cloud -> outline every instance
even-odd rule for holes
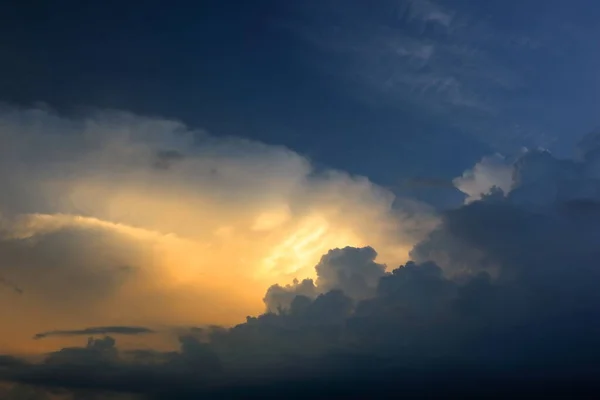
[[[363,102],[397,109],[419,120],[436,121],[435,126],[447,136],[452,131],[466,134],[500,152],[514,152],[521,146],[551,145],[559,135],[557,120],[548,117],[547,109],[552,106],[532,88],[537,85],[536,70],[525,66],[539,63],[540,56],[553,59],[559,55],[554,47],[560,43],[561,53],[574,45],[565,45],[566,32],[557,35],[557,26],[565,25],[563,20],[548,21],[550,14],[563,15],[562,10],[550,8],[541,25],[533,25],[519,20],[518,11],[501,7],[497,9],[474,7],[466,2],[419,0],[381,0],[374,12],[366,2],[343,4],[335,0],[304,2],[287,7],[291,9],[285,22],[280,24],[316,49],[313,57],[314,67],[337,80],[341,91]],[[588,42],[580,38],[576,44]],[[511,29],[507,29],[507,22],[512,22]]]
[[[6,363],[10,368],[0,371],[0,378],[7,378],[25,385],[42,386],[52,389],[68,388],[73,393],[85,396],[108,396],[113,392],[152,394],[169,391],[176,392],[178,382],[187,385],[183,390],[200,387],[207,388],[209,382],[219,370],[218,360],[212,357],[210,349],[191,336],[179,337],[180,347],[178,352],[146,354],[153,362],[140,362],[141,357],[132,358],[130,353],[120,352],[113,337],[107,336],[101,339],[89,339],[85,347],[70,347],[48,354],[41,363],[15,362]],[[198,384],[192,383],[191,378],[197,380]],[[148,382],[148,376],[156,376]]]
[[[453,182],[456,187],[468,196],[465,202],[470,202],[481,199],[484,195],[489,194],[493,188],[499,189],[506,193],[511,190],[513,182],[513,166],[506,161],[504,157],[498,154],[485,157],[470,170],[465,171],[461,177],[456,178]]]
[[[216,137],[174,121],[138,116],[120,111],[93,111],[84,117],[72,118],[38,109],[6,108],[0,111],[0,259],[0,276],[18,283],[24,294],[15,299],[16,291],[0,290],[0,301],[11,305],[0,310],[0,319],[13,321],[0,327],[0,348],[21,352],[49,351],[49,344],[42,340],[34,345],[23,340],[39,332],[56,331],[69,326],[187,326],[199,324],[235,324],[263,310],[262,296],[273,281],[290,281],[295,277],[316,278],[313,268],[323,253],[335,247],[376,245],[383,263],[396,263],[406,259],[411,245],[427,231],[427,221],[434,222],[435,217],[426,213],[410,214],[394,207],[394,195],[366,179],[331,170],[316,170],[306,158],[285,148],[258,143],[234,137]]]
[[[276,312],[280,310],[289,308],[294,300],[299,296],[310,299],[316,298],[320,292],[312,279],[305,279],[300,282],[296,278],[292,284],[288,284],[284,286],[277,284],[269,287],[263,300],[268,312]]]
[[[308,299],[313,300],[322,294],[337,290],[342,292],[354,300],[362,300],[375,294],[379,279],[385,275],[386,266],[375,262],[377,255],[376,251],[370,247],[358,248],[347,247],[340,249],[333,249],[323,256],[315,267],[316,277],[316,282],[311,279],[305,279],[300,282],[296,279],[293,283],[283,286],[276,284],[268,289],[264,299],[268,311],[275,312],[294,308],[294,302],[298,296]]]
[[[180,152],[173,150],[162,150],[157,152],[155,161],[154,166],[160,169],[168,169],[175,163],[182,160],[185,157]]]
[[[0,367],[4,368],[24,365],[25,363],[24,361],[12,356],[5,355],[1,355],[0,358]]]
[[[93,327],[77,330],[61,330],[38,333],[32,338],[37,339],[42,339],[55,336],[78,336],[101,335],[119,334],[120,335],[134,335],[154,333],[154,331],[145,327],[121,326],[108,326],[104,327]]]
[[[406,5],[410,18],[417,19],[427,22],[431,21],[448,28],[451,24],[453,19],[453,14],[445,10],[435,2],[427,0],[411,0],[406,2]]]
[[[376,289],[379,279],[385,274],[386,266],[375,262],[377,254],[373,248],[367,247],[359,249],[347,247],[343,249],[335,249],[330,251],[322,257],[320,261],[315,267],[317,275],[317,280],[316,284],[325,291],[329,291],[337,289],[342,291],[354,299],[362,299],[370,296]]]
[[[230,328],[213,326],[178,331],[177,350],[122,346],[109,336],[90,340],[85,347],[67,347],[51,353],[41,362],[16,361],[15,357],[0,358],[0,379],[23,384],[99,392],[110,391],[139,394],[157,398],[192,398],[200,396],[243,397],[253,393],[312,393],[332,397],[353,394],[377,394],[385,389],[397,397],[398,379],[407,393],[422,393],[426,381],[439,394],[475,393],[481,396],[497,389],[528,390],[551,387],[555,394],[568,388],[593,388],[600,358],[600,295],[597,289],[600,279],[598,242],[600,238],[600,177],[594,167],[598,161],[597,144],[588,138],[583,141],[584,154],[578,160],[562,160],[543,150],[527,151],[511,163],[502,159],[486,159],[456,182],[472,193],[495,186],[495,167],[512,170],[509,190],[492,189],[478,199],[443,213],[437,225],[412,247],[411,259],[390,271],[372,246],[335,246],[313,262],[314,272],[305,279],[269,287],[263,299],[268,310]],[[12,241],[31,237],[30,231],[56,232],[56,226],[70,226],[71,217],[50,218],[52,230],[37,217],[5,225]],[[107,299],[118,283],[105,284],[92,298]],[[101,220],[82,218],[77,226],[97,226]],[[276,210],[272,226],[287,223]],[[120,226],[119,235],[137,231],[128,225]],[[152,283],[147,276],[133,269],[135,278]],[[270,277],[276,281],[289,282],[286,274]],[[183,167],[188,157],[165,171]],[[385,223],[376,212],[370,215],[379,223]],[[253,218],[248,218],[247,232],[252,232]],[[132,265],[123,259],[116,265]],[[144,231],[151,239],[155,233]],[[42,255],[51,260],[51,252]]]
[[[343,321],[328,317],[315,326],[317,319],[309,316],[317,301],[303,296],[295,297],[289,311],[276,316],[256,320],[264,327],[283,326],[289,340],[296,343],[299,352],[312,347],[301,339],[318,330],[328,342],[322,354],[329,354],[340,350],[390,358],[394,364],[388,371],[408,369],[430,376],[436,371],[450,372],[446,365],[458,368],[463,379],[478,370],[485,376],[511,377],[519,373],[532,383],[542,375],[542,381],[569,379],[587,381],[593,375],[600,356],[597,337],[600,300],[596,287],[600,280],[598,241],[600,237],[600,178],[593,167],[598,159],[597,145],[584,145],[586,155],[577,160],[559,160],[545,150],[526,151],[511,164],[504,160],[497,166],[513,173],[502,175],[507,193],[495,190],[458,208],[444,212],[440,224],[411,251],[412,261],[380,277],[375,294],[361,301],[353,301],[351,312],[342,311]],[[487,178],[480,188],[489,188],[494,176],[489,160],[474,169],[476,175]],[[345,264],[349,266],[360,259],[357,250]],[[595,143],[588,137],[582,142]]]

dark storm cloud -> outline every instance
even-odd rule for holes
[[[15,357],[10,356],[6,355],[0,355],[0,368],[15,367],[25,365],[25,362]]]
[[[281,309],[288,309],[297,295],[313,299],[318,295],[335,290],[341,291],[353,299],[361,300],[374,294],[379,280],[385,274],[385,265],[374,262],[378,254],[372,247],[358,248],[347,247],[342,249],[334,249],[322,256],[320,261],[315,267],[317,278],[315,283],[312,279],[305,279],[301,282],[296,280],[290,285],[281,286],[277,284],[272,286],[268,289],[264,299],[268,311],[275,312]]]
[[[308,296],[296,296],[287,311],[250,320],[245,326],[257,325],[253,331],[280,338],[286,337],[296,345],[296,355],[307,354],[306,349],[326,343],[324,355],[341,349],[394,359],[394,368],[427,371],[465,366],[457,376],[467,377],[476,370],[500,377],[522,374],[531,383],[540,375],[547,383],[549,379],[586,380],[595,373],[600,357],[600,322],[600,295],[597,288],[600,283],[600,158],[597,144],[599,133],[592,133],[582,141],[579,160],[560,160],[543,150],[526,152],[508,169],[514,172],[506,194],[493,182],[496,177],[504,187],[505,174],[487,174],[490,190],[482,199],[443,214],[441,224],[413,249],[411,262],[379,278],[376,293],[361,301],[353,300],[350,307],[338,306],[336,313],[342,319],[315,317],[318,298],[312,301]],[[336,250],[350,257],[343,262],[346,269],[361,258],[359,249]],[[323,302],[320,310],[337,308]],[[367,263],[362,262],[361,272],[368,270]],[[287,293],[298,289],[298,284]]]
[[[276,312],[280,309],[288,308],[296,297],[299,296],[305,297],[313,300],[319,293],[312,279],[305,279],[300,282],[296,279],[293,283],[283,286],[276,284],[269,288],[263,300],[265,304],[268,312]]]
[[[79,330],[60,330],[37,333],[34,337],[34,339],[40,339],[57,336],[79,336],[102,335],[118,334],[121,335],[136,335],[154,333],[154,331],[146,327],[128,326],[107,326],[103,327],[92,327]]]
[[[375,291],[379,279],[384,275],[385,269],[385,265],[379,264],[374,261],[377,255],[376,251],[369,247],[359,249],[347,247],[343,249],[337,249],[329,251],[329,253],[322,257],[320,261],[315,267],[317,274],[317,285],[325,291],[338,290],[342,291],[352,298],[357,299],[368,297]]]
[[[129,352],[121,352],[117,349],[115,340],[109,336],[99,339],[88,339],[86,347],[70,347],[48,354],[43,363],[29,363],[7,356],[0,357],[0,379],[22,384],[40,386],[48,388],[64,388],[87,395],[107,395],[112,392],[147,394],[153,395],[171,393],[177,395],[180,389],[183,393],[192,389],[197,392],[201,389],[205,390],[210,386],[210,382],[220,370],[220,363],[207,346],[191,336],[180,336],[180,352],[165,353],[145,351],[145,357]]]
[[[113,339],[91,340],[86,348],[64,349],[49,356],[44,364],[18,365],[10,360],[1,377],[21,383],[141,393],[160,398],[193,398],[200,395],[230,398],[269,395],[327,398],[355,396],[390,397],[422,395],[445,396],[464,394],[515,396],[539,394],[544,390],[571,397],[592,389],[600,359],[600,218],[600,159],[595,147],[589,145],[580,161],[560,160],[545,152],[528,152],[515,162],[512,188],[507,194],[494,186],[482,199],[444,213],[440,225],[411,252],[414,260],[386,274],[372,247],[335,249],[324,256],[316,267],[317,281],[297,281],[292,285],[271,287],[264,298],[270,311],[229,329],[219,328],[192,331],[180,338],[180,351],[169,353],[119,352]],[[588,137],[584,143],[596,143]]]

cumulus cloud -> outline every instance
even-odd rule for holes
[[[367,247],[358,249],[346,247],[345,249],[335,249],[328,252],[320,261],[315,268],[317,275],[317,285],[325,291],[329,291],[339,289],[351,297],[360,300],[370,296],[375,290],[379,280],[385,273],[386,266],[375,262],[377,254],[373,248]]]
[[[380,278],[385,275],[386,265],[374,262],[378,253],[371,247],[358,248],[347,247],[340,249],[333,249],[323,256],[315,267],[316,281],[305,279],[300,282],[296,279],[293,283],[283,286],[276,284],[269,288],[264,299],[268,311],[275,312],[293,308],[294,302],[298,296],[309,299],[315,299],[318,295],[337,290],[355,300],[362,300],[374,295]]]
[[[468,196],[465,200],[467,203],[478,200],[495,188],[499,189],[506,193],[511,190],[513,182],[513,166],[502,156],[498,154],[485,157],[471,169],[464,172],[463,175],[453,180],[454,186]]]
[[[353,300],[350,312],[341,307],[342,322],[331,317],[321,322],[321,338],[327,337],[329,354],[343,348],[345,352],[359,351],[372,356],[391,357],[394,366],[385,369],[389,373],[407,368],[431,376],[451,365],[464,378],[481,371],[486,376],[498,376],[516,386],[513,374],[521,375],[533,386],[540,379],[545,383],[590,382],[600,357],[597,335],[600,300],[597,289],[600,279],[598,243],[600,239],[600,180],[593,167],[600,153],[594,139],[589,137],[584,138],[585,155],[576,160],[558,159],[545,150],[526,151],[514,163],[500,162],[504,187],[481,180],[484,195],[456,209],[444,212],[439,225],[411,251],[412,261],[379,277],[376,294],[359,301]],[[317,302],[302,295],[293,300],[289,312],[261,319],[263,327],[282,325],[298,334],[285,333],[303,349],[310,346],[300,340],[314,330],[316,318],[307,316]],[[489,178],[494,176],[487,160],[474,169],[476,175]],[[343,263],[351,268],[361,250],[355,248],[351,259]]]
[[[272,312],[277,312],[281,310],[289,309],[293,301],[299,296],[304,298],[313,299],[317,297],[320,291],[315,285],[314,280],[306,278],[301,281],[294,279],[293,283],[283,286],[279,284],[275,284],[269,287],[263,300],[266,306],[267,311]]]
[[[12,305],[0,310],[0,319],[13,322],[0,326],[0,348],[27,352],[48,350],[44,341],[33,347],[22,339],[40,332],[60,330],[67,326],[158,325],[233,324],[264,310],[260,298],[274,281],[290,281],[296,277],[316,278],[313,267],[324,252],[336,247],[375,245],[383,262],[394,263],[404,261],[412,244],[426,232],[427,221],[435,221],[428,214],[410,215],[393,207],[394,195],[366,179],[331,170],[316,170],[306,158],[285,148],[258,143],[234,137],[216,137],[202,131],[190,129],[178,122],[114,111],[96,111],[75,119],[42,110],[5,107],[0,112],[0,272],[4,287],[10,282],[14,290],[0,290],[0,300]],[[15,300],[16,288],[24,290],[23,296]]]
[[[313,261],[314,272],[306,271],[305,280],[271,286],[263,297],[267,311],[230,328],[208,327],[179,331],[177,350],[120,348],[112,337],[90,339],[85,347],[66,347],[50,354],[42,362],[30,362],[12,357],[0,357],[0,379],[27,385],[37,385],[92,391],[113,391],[141,394],[156,398],[195,398],[201,395],[230,398],[269,394],[326,397],[357,395],[382,397],[384,389],[395,398],[401,386],[404,394],[423,393],[426,385],[447,396],[464,393],[467,387],[487,396],[491,390],[521,386],[552,388],[554,395],[567,387],[570,396],[594,380],[600,360],[600,296],[599,292],[600,192],[594,166],[597,159],[594,141],[586,138],[584,155],[576,160],[559,160],[546,151],[527,151],[507,167],[511,172],[508,190],[489,183],[495,180],[491,161],[482,162],[473,174],[486,179],[464,176],[458,182],[465,187],[487,190],[482,197],[442,214],[439,223],[412,248],[410,260],[391,270],[383,254],[377,254],[375,245],[336,246]],[[69,218],[55,215],[41,223],[38,216],[6,224],[6,242],[26,240],[30,247],[45,243],[30,232],[63,233],[58,227],[74,226]],[[296,218],[296,202],[276,209],[275,216],[253,229],[256,218],[247,218],[246,235],[268,232]],[[118,259],[116,265],[134,265],[124,271],[147,283],[164,272],[159,266],[142,273],[134,260]],[[104,284],[91,299],[106,299],[122,284],[108,268]],[[188,163],[188,154],[166,168],[152,168],[161,173],[174,171]],[[282,255],[304,248],[301,240],[293,246],[281,246]],[[78,219],[79,224],[101,224],[109,218]],[[378,211],[369,215],[379,224],[390,226]],[[220,238],[233,234],[239,225],[217,232]],[[282,283],[292,280],[284,273],[269,278]],[[115,232],[125,235],[134,223],[128,222]],[[313,234],[320,232],[305,225],[299,231]],[[312,183],[323,190],[331,180]],[[146,227],[144,235],[156,235]],[[270,258],[270,271],[277,264]],[[52,251],[43,255],[51,261]],[[233,271],[244,276],[240,268]]]

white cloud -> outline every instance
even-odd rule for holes
[[[484,195],[489,193],[492,188],[496,187],[502,190],[506,194],[511,190],[513,182],[513,165],[509,164],[504,157],[498,154],[485,157],[471,169],[464,172],[462,176],[457,178],[453,181],[456,187],[468,196],[465,201],[468,203],[479,199]]]
[[[188,130],[182,123],[118,112],[98,112],[84,119],[70,119],[39,110],[8,109],[0,114],[0,176],[1,276],[24,290],[23,300],[8,300],[17,293],[6,290],[0,292],[3,301],[12,301],[12,309],[0,311],[0,318],[15,322],[0,329],[1,347],[16,339],[65,326],[139,324],[233,323],[263,309],[262,297],[267,287],[274,282],[314,276],[314,266],[325,252],[334,247],[374,245],[379,249],[379,261],[395,265],[406,260],[409,248],[423,234],[414,227],[427,228],[393,207],[394,195],[363,178],[336,171],[315,172],[307,159],[283,147],[270,146],[237,138],[218,138],[199,131]]]

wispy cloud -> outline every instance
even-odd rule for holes
[[[439,24],[445,27],[450,27],[454,17],[454,13],[450,12],[435,2],[428,0],[407,0],[404,5],[407,9],[410,18],[427,22],[431,21]]]
[[[36,334],[33,338],[37,340],[49,337],[72,336],[108,335],[135,335],[156,333],[154,331],[146,327],[130,326],[105,326],[101,327],[91,327],[78,330],[61,330],[49,331]]]
[[[491,60],[485,52],[464,38],[470,29],[468,21],[456,17],[456,12],[445,9],[430,0],[410,0],[393,4],[388,2],[388,7],[383,7],[382,15],[371,16],[363,10],[357,9],[352,12],[337,7],[335,3],[326,3],[320,11],[336,15],[337,24],[321,23],[315,19],[299,19],[288,26],[298,34],[336,57],[345,64],[346,75],[387,93],[392,101],[404,100],[438,109],[446,107],[472,108],[481,111],[490,111],[494,106],[480,92],[494,85],[504,88],[514,86],[515,77]]]
[[[308,7],[298,6],[292,18],[285,23],[286,28],[319,50],[319,56],[313,59],[314,65],[339,79],[344,90],[350,90],[357,98],[400,107],[408,107],[415,112],[471,134],[502,151],[508,147],[517,148],[524,144],[519,139],[525,137],[526,145],[547,145],[547,139],[543,129],[528,123],[527,114],[522,107],[524,96],[518,96],[529,84],[530,77],[535,74],[534,54],[551,51],[553,39],[532,26],[528,29],[517,28],[509,30],[470,9],[456,8],[431,0],[413,0],[385,1],[378,3],[377,12],[370,11],[365,3],[355,2],[346,7],[334,0],[330,0]]]

